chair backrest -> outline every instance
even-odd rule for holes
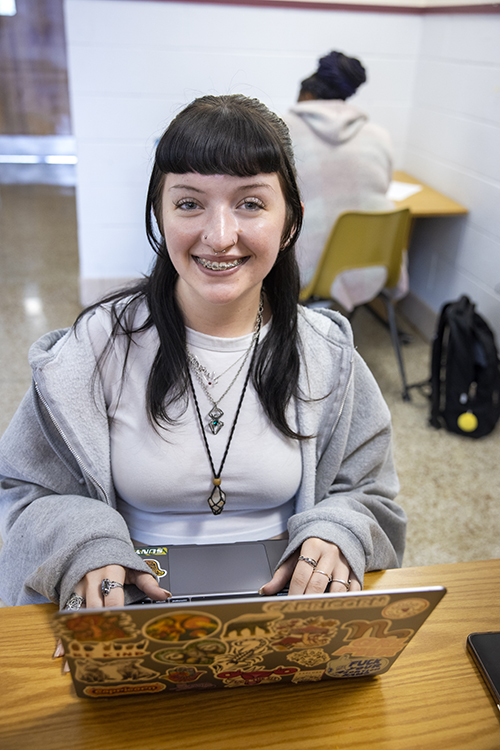
[[[407,247],[411,218],[410,210],[405,208],[379,212],[350,211],[340,214],[330,234],[311,282],[301,291],[300,300],[306,300],[312,296],[328,299],[333,281],[341,272],[353,269],[382,266],[387,269],[386,289],[396,287],[400,276],[403,253]]]

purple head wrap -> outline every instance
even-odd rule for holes
[[[366,81],[366,73],[364,67],[358,59],[347,56],[340,52],[334,51],[321,58],[316,73],[304,82],[309,90],[319,98],[328,99],[346,99],[353,95],[359,86]]]

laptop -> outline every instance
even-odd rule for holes
[[[214,551],[198,546],[142,548],[139,552],[146,560],[154,560],[160,567],[162,585],[172,591],[173,597],[167,602],[134,604],[122,607],[61,611],[54,616],[53,624],[56,634],[62,641],[77,695],[91,699],[271,684],[295,684],[382,675],[390,668],[445,594],[446,588],[439,586],[431,587],[293,596],[258,596],[258,590],[270,577],[285,543],[252,542],[227,545],[207,545],[217,549],[224,560],[236,560],[236,568],[253,567],[253,553],[257,553],[256,570],[266,575],[242,578],[243,590],[239,590],[233,574],[228,574],[224,586],[214,584],[215,575],[198,566],[199,585],[188,579],[183,589],[184,564],[199,552],[203,561]]]
[[[172,603],[220,598],[242,598],[246,596],[257,596],[259,588],[270,580],[288,543],[287,540],[275,540],[271,540],[220,544],[194,545],[175,545],[155,547],[136,547],[136,553],[147,563],[158,578],[159,585],[173,594]]]

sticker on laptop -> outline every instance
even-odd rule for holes
[[[256,685],[270,683],[281,682],[284,676],[290,676],[294,674],[299,670],[295,667],[288,667],[281,665],[272,669],[257,669],[249,671],[237,670],[230,670],[217,674],[218,678],[221,679],[226,687],[235,687],[249,685]]]
[[[332,678],[339,679],[358,677],[364,677],[378,674],[388,667],[390,662],[388,658],[355,658],[350,654],[347,654],[331,659],[327,665],[325,670],[325,674]]]
[[[278,613],[251,613],[243,615],[233,619],[226,623],[222,637],[228,639],[234,639],[244,637],[252,637],[263,636],[272,634],[272,625],[277,619],[281,620],[283,616]]]
[[[212,615],[201,612],[193,611],[182,611],[169,614],[165,614],[151,620],[143,626],[143,634],[147,637],[156,641],[165,642],[181,642],[197,640],[213,635],[220,629],[221,623],[219,619]]]
[[[148,643],[147,638],[137,642],[87,642],[71,641],[66,648],[67,655],[76,659],[81,658],[106,659],[127,658],[137,658],[145,656],[147,652]]]
[[[164,691],[166,688],[165,684],[157,682],[152,683],[109,685],[105,686],[97,685],[87,685],[83,690],[84,695],[91,698],[99,698],[120,697],[126,695],[136,695],[155,694]]]
[[[206,671],[202,670],[198,670],[194,667],[174,667],[166,671],[164,678],[170,682],[175,683],[192,683],[197,681],[201,676],[206,674]]]
[[[297,618],[282,620],[273,625],[274,637],[271,641],[272,648],[277,651],[289,651],[293,649],[308,649],[312,647],[322,647],[328,645],[337,633],[340,622],[335,619],[324,619],[323,616],[304,618]]]
[[[404,619],[416,616],[426,610],[429,606],[429,601],[420,597],[414,597],[400,600],[387,605],[382,611],[382,616],[391,619]]]
[[[161,568],[157,560],[152,558],[144,558],[144,561],[149,567],[156,576],[160,579],[167,575],[167,570]]]
[[[238,670],[247,672],[257,667],[259,663],[263,661],[263,657],[271,651],[265,638],[243,638],[229,641],[229,650],[225,655],[217,658],[213,664],[213,671],[216,677],[222,672]]]
[[[327,662],[331,657],[327,652],[319,648],[311,649],[296,651],[287,654],[287,659],[288,661],[297,663],[304,667],[310,668]]]
[[[143,659],[119,659],[111,661],[97,661],[90,658],[88,659],[75,659],[75,679],[88,683],[129,682],[155,679],[160,676],[160,673],[143,666]]]
[[[133,638],[139,636],[139,631],[129,615],[123,612],[115,612],[109,610],[101,613],[93,614],[81,612],[62,617],[56,626],[60,634],[80,642],[104,642],[116,640]]]
[[[357,657],[394,657],[406,646],[409,639],[415,632],[411,629],[390,630],[391,622],[383,619],[373,621],[357,620],[342,624],[342,629],[348,632],[343,640],[347,643],[334,651],[335,655],[350,654]]]
[[[178,664],[209,665],[226,653],[227,646],[219,640],[205,639],[207,640],[195,641],[183,647],[172,648],[160,650],[152,654],[153,659],[162,663]]]

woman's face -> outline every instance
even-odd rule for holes
[[[279,251],[286,218],[286,206],[278,175],[274,173],[243,177],[224,175],[202,175],[198,173],[175,174],[169,173],[165,178],[162,200],[162,229],[170,257],[178,274],[177,295],[182,308],[189,316],[192,311],[209,313],[216,306],[222,306],[227,312],[245,307],[255,309],[259,299],[262,282],[274,265]]]

